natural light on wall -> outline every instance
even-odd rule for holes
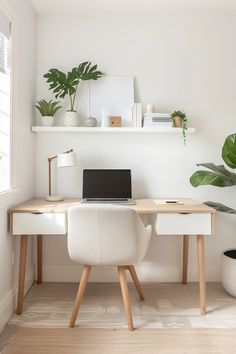
[[[6,17],[0,12],[0,193],[11,189],[11,113],[10,84],[10,59],[9,50],[10,28],[10,24]]]

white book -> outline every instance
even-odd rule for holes
[[[136,107],[136,103],[134,103],[132,107],[132,127],[136,127],[137,122]]]
[[[151,127],[151,126],[155,127],[155,126],[159,127],[157,126],[168,127],[172,127],[172,123],[147,123],[145,121],[143,126],[147,127]]]
[[[169,118],[152,117],[151,117],[144,117],[144,121],[147,122],[171,122],[173,121]]]
[[[169,113],[163,113],[153,112],[151,113],[145,113],[144,116],[147,117],[164,117],[171,118],[171,114]]]
[[[138,103],[136,104],[137,124],[136,126],[141,128],[142,126],[142,104],[140,103]]]

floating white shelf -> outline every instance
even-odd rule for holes
[[[170,128],[166,127],[152,128],[146,128],[126,127],[115,128],[113,127],[108,127],[104,128],[100,127],[58,127],[55,126],[51,127],[36,126],[33,126],[32,131],[36,133],[182,133],[182,129],[180,128]],[[189,127],[186,134],[191,133],[193,133],[197,130],[193,127]]]

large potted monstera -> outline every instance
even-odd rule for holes
[[[216,165],[213,163],[202,163],[197,165],[209,169],[207,170],[198,170],[191,176],[190,181],[193,186],[196,187],[204,185],[210,185],[218,187],[228,187],[236,185],[236,174],[230,170],[226,169],[224,165]],[[236,297],[236,249],[232,249],[224,252],[222,258],[222,283],[226,291],[232,296]],[[227,166],[232,169],[236,169],[236,133],[229,135],[226,139],[222,149],[222,157]],[[214,208],[218,211],[232,214],[236,214],[236,210],[219,203],[209,201],[204,203]]]

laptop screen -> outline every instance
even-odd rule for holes
[[[83,172],[83,198],[132,198],[131,183],[131,170],[117,169],[84,169]]]

